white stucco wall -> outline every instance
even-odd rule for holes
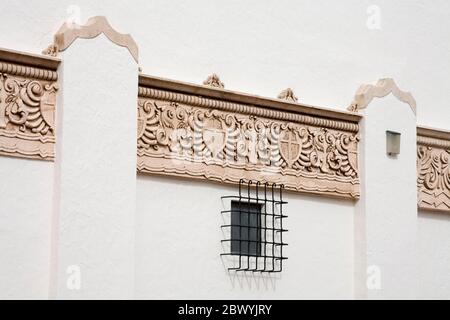
[[[450,245],[450,215],[437,214],[424,211],[419,211],[418,228],[418,238],[419,260],[420,297],[428,299],[449,299],[450,295],[450,255],[449,251]]]
[[[201,83],[212,72],[218,72],[227,88],[267,96],[275,97],[282,89],[291,86],[303,102],[342,109],[348,106],[357,87],[362,83],[373,82],[380,78],[389,77],[396,79],[399,86],[412,92],[418,103],[418,123],[447,129],[450,115],[446,93],[450,91],[450,62],[448,58],[450,31],[450,2],[443,0],[428,1],[422,0],[391,0],[298,1],[280,0],[221,1],[199,0],[190,1],[136,0],[129,2],[105,0],[68,0],[52,1],[0,0],[3,16],[0,23],[0,46],[38,53],[50,44],[54,33],[65,19],[79,19],[82,24],[91,16],[105,15],[118,31],[132,34],[140,48],[140,64],[145,73],[197,83]]]
[[[250,299],[352,298],[353,292],[353,232],[353,202],[347,201],[335,200],[289,193],[283,197],[288,203],[282,211],[289,216],[283,223],[283,227],[290,230],[282,238],[289,245],[283,250],[289,259],[283,263],[283,273],[268,275],[228,272],[220,256],[223,251],[220,242],[224,238],[220,226],[225,223],[220,211],[226,209],[227,204],[222,204],[221,195],[237,195],[237,187],[164,177],[146,176],[140,175],[137,182],[136,251],[136,298],[171,299]]]
[[[418,103],[417,123],[450,129],[447,94],[450,90],[449,73],[450,1],[409,1],[274,1],[146,1],[70,0],[52,1],[0,0],[3,15],[0,21],[0,46],[38,54],[52,42],[52,36],[65,19],[74,19],[83,24],[90,16],[105,15],[118,31],[132,34],[140,49],[140,65],[145,73],[199,84],[212,72],[218,73],[228,89],[274,97],[284,88],[291,86],[302,102],[341,109],[346,108],[360,83],[372,83],[383,77],[393,77],[401,89],[412,92]],[[281,280],[231,279],[220,263],[220,196],[234,188],[185,180],[139,176],[137,182],[137,219],[135,280],[137,297],[178,298],[285,298],[320,297],[345,298],[353,296],[353,202],[289,194],[290,232],[287,236],[289,258]],[[53,190],[53,164],[0,157],[2,199],[0,232],[0,297],[47,297],[48,291],[49,231]],[[420,214],[418,222],[420,293],[425,297],[450,297],[447,216]],[[86,229],[86,248],[103,252],[102,247],[88,247],[89,239],[93,240],[100,219]],[[92,51],[84,53],[73,65],[83,65],[83,60],[98,53],[95,44]],[[113,154],[114,144],[105,143],[104,155]],[[93,94],[98,93],[95,79],[87,79]],[[196,252],[192,254],[173,240],[183,241]],[[124,119],[117,115],[105,120],[115,124]],[[68,122],[83,120],[83,115],[74,113]],[[99,127],[82,133],[87,141]],[[91,287],[93,295],[108,287]],[[59,276],[62,282],[66,275],[60,263]],[[82,177],[72,173],[70,177],[92,179],[87,172]],[[99,198],[109,201],[108,195],[98,192]],[[186,227],[181,229],[179,208],[183,211],[181,218]],[[12,230],[19,233],[16,240],[9,235]],[[111,222],[119,231],[120,219]],[[65,257],[61,261],[72,264],[73,259]],[[106,90],[109,82],[102,82],[100,88]],[[188,268],[190,273],[180,272],[181,266]],[[27,181],[13,187],[13,181]],[[193,234],[190,227],[201,228]],[[86,204],[80,203],[77,208],[84,209]],[[133,267],[125,263],[126,267],[117,273]],[[380,165],[374,157],[371,164]],[[65,297],[76,297],[73,291]],[[179,227],[166,230],[171,224]],[[199,288],[198,281],[206,284]]]
[[[53,204],[53,180],[54,164],[50,162],[13,158],[0,156],[0,197],[1,201],[0,208],[0,299],[44,299],[48,298],[50,272],[51,224]]]

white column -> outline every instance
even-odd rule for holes
[[[138,69],[137,63],[126,47],[118,46],[102,33],[93,39],[77,39],[63,52],[60,70],[60,100],[57,116],[55,206],[53,248],[53,281],[51,285],[54,299],[100,298],[134,298],[134,227],[136,192],[136,153]]]
[[[356,206],[355,216],[355,297],[374,299],[415,298],[417,294],[417,267],[416,242],[417,238],[416,129],[415,102],[409,93],[401,92],[391,79],[380,80],[376,86],[362,86],[357,95],[357,109],[363,109],[364,118],[361,123],[360,163],[361,181],[361,197]],[[401,150],[398,156],[389,156],[386,152],[386,130],[401,133]]]

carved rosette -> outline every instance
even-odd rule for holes
[[[420,209],[445,211],[450,212],[450,140],[445,140],[418,135],[417,161],[418,179],[418,205]]]
[[[242,178],[258,180],[268,182],[282,183],[291,190],[354,198],[359,197],[359,185],[357,155],[358,132],[345,131],[324,126],[314,126],[229,111],[222,109],[195,106],[195,98],[189,98],[192,104],[179,103],[174,99],[164,99],[170,95],[164,93],[138,98],[138,172],[177,175],[206,179],[229,183],[237,183]],[[334,122],[326,120],[322,123],[330,125]],[[217,100],[216,107],[221,105]]]
[[[54,159],[54,119],[56,103],[56,93],[58,89],[56,81],[56,72],[25,66],[15,65],[0,61],[0,153],[12,156],[50,160]]]

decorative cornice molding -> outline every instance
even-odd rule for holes
[[[398,99],[403,102],[409,105],[414,114],[416,114],[416,102],[411,93],[400,90],[392,78],[388,78],[378,80],[377,85],[365,84],[361,85],[357,91],[355,95],[354,100],[348,108],[349,111],[356,112],[360,110],[365,109],[368,105],[375,97],[380,98],[385,96],[391,93]]]
[[[288,190],[320,194],[338,197],[359,198],[358,159],[358,122],[333,120],[296,113],[279,111],[257,106],[185,94],[173,91],[140,86],[138,104],[138,172],[144,173],[174,175],[237,184],[241,178],[254,179],[266,182],[284,183]]]
[[[352,132],[358,132],[359,126],[357,122],[344,121],[312,116],[291,112],[274,110],[257,106],[231,102],[224,100],[214,99],[191,95],[170,91],[139,86],[139,96],[162,100],[188,104],[201,107],[210,108],[227,111],[275,119],[295,122],[310,125]]]
[[[21,76],[22,77],[38,79],[46,81],[56,81],[58,77],[57,72],[52,70],[45,69],[9,63],[0,61],[0,73],[11,75]]]
[[[203,83],[204,85],[217,88],[224,88],[225,86],[223,82],[221,82],[219,77],[217,74],[213,73],[212,75],[208,76],[208,77]]]
[[[442,130],[423,127],[417,127],[417,145],[418,197],[418,207],[421,209],[439,211],[450,213],[450,132]]]
[[[444,140],[436,138],[423,136],[418,135],[417,138],[417,144],[430,147],[433,147],[445,149],[450,149],[450,140]]]
[[[299,114],[351,123],[358,123],[362,117],[362,115],[352,112],[336,110],[336,109],[320,107],[290,101],[258,96],[240,92],[206,86],[148,75],[139,74],[139,84],[141,88],[147,88],[160,89],[164,91],[168,91],[195,96],[200,96],[205,99],[209,99],[241,105],[258,106],[259,109],[266,109],[274,111],[279,111],[279,113],[290,113]]]
[[[417,126],[417,133],[418,137],[423,137],[439,139],[450,141],[450,131],[442,129],[433,128],[425,126]]]
[[[55,139],[54,132],[54,116],[56,105],[56,93],[58,89],[57,81],[57,74],[55,69],[40,68],[46,65],[56,67],[60,60],[50,59],[45,63],[46,58],[27,54],[20,58],[20,53],[0,50],[0,154],[18,157],[47,160],[53,160]],[[39,67],[16,63],[21,61],[31,64],[34,60]]]
[[[54,51],[64,51],[78,38],[91,39],[96,37],[103,33],[109,40],[118,45],[127,48],[136,62],[138,62],[138,47],[131,35],[119,33],[112,27],[104,16],[96,16],[90,18],[85,25],[77,25],[79,24],[65,22],[54,36],[54,43],[49,46],[45,51],[49,54],[54,54]]]
[[[286,100],[296,102],[298,101],[298,99],[295,95],[292,89],[290,88],[288,88],[284,90],[278,95],[278,99]]]
[[[4,63],[8,63],[16,65],[19,65],[23,68],[30,67],[35,69],[56,71],[61,61],[60,59],[48,56],[41,55],[35,54],[3,48],[0,48],[0,60]]]

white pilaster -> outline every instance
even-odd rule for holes
[[[400,91],[391,79],[381,80],[377,86],[369,86],[364,89],[367,104],[362,106],[364,117],[361,123],[360,163],[361,183],[361,197],[356,206],[355,213],[355,298],[380,299],[411,298],[417,297],[417,268],[416,245],[417,236],[416,131],[415,103],[411,95]],[[401,132],[401,153],[396,156],[388,156],[386,152],[386,130]]]
[[[53,297],[58,299],[71,298],[134,298],[134,225],[136,194],[136,112],[138,81],[138,65],[127,49],[114,43],[103,33],[92,39],[77,39],[63,52],[60,73],[61,98],[57,115],[55,206],[53,232],[53,276],[52,287]]]

